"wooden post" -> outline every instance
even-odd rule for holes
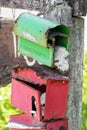
[[[69,80],[69,94],[67,107],[67,111],[66,116],[69,120],[69,130],[81,130],[81,119],[82,101],[82,80],[83,62],[83,58],[84,36],[84,22],[83,18],[79,17],[75,18],[76,17],[72,17],[72,10],[70,6],[65,2],[62,0],[56,2],[58,3],[54,4],[53,0],[50,0],[50,2],[47,0],[45,1],[45,5],[44,14],[45,18],[56,21],[66,24],[70,29],[70,36],[69,53],[70,53],[69,58],[70,63]]]
[[[81,18],[73,18],[72,24],[73,22],[74,27],[70,29],[70,47],[69,45],[70,57],[69,56],[70,63],[69,61],[70,65],[69,80],[70,81],[69,84],[69,94],[67,112],[67,116],[69,120],[69,130],[81,130],[81,118],[82,102],[82,80],[83,64],[83,56],[84,40],[84,20]]]

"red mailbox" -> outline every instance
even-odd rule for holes
[[[20,69],[16,71],[13,71],[12,78],[13,76],[12,83],[12,89],[11,104],[16,107],[23,111],[24,112],[29,115],[29,117],[38,121],[41,121],[42,119],[47,120],[54,119],[65,118],[66,108],[67,103],[68,89],[68,80],[60,79],[62,80],[58,79],[54,80],[50,79],[43,79],[39,76],[38,76],[36,72],[31,69],[27,69],[27,72],[26,69]],[[44,110],[44,116],[42,113],[42,109],[43,107],[41,103],[41,96],[44,92],[45,94],[45,104],[43,112]]]

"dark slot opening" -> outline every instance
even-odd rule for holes
[[[59,130],[66,130],[66,128],[64,126],[60,126]]]
[[[32,117],[35,117],[36,115],[36,110],[37,112],[36,105],[36,100],[34,96],[33,95],[31,99],[32,103],[32,108],[31,113]]]
[[[32,83],[25,81],[24,81],[20,79],[16,79],[16,80],[21,82],[27,85],[28,85],[33,88],[41,92],[41,93],[46,92],[46,85],[41,85]]]
[[[55,45],[55,37],[48,37],[47,41],[48,45],[52,46],[53,48]]]

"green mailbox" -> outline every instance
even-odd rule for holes
[[[34,59],[35,60],[41,63],[50,67],[53,67],[54,65],[54,55],[55,47],[57,46],[61,46],[66,48],[66,50],[68,49],[69,35],[69,30],[66,26],[59,23],[56,23],[51,21],[38,16],[34,15],[30,13],[24,13],[20,15],[15,22],[14,29],[13,29],[16,36],[18,36],[18,52],[23,55]]]

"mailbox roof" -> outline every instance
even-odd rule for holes
[[[20,36],[28,40],[31,40],[33,42],[41,45],[47,47],[47,39],[49,35],[49,31],[52,31],[53,34],[55,29],[57,33],[58,32],[63,35],[67,35],[69,34],[69,30],[68,27],[64,26],[66,25],[61,25],[60,23],[54,22],[51,21],[38,16],[36,16],[30,13],[23,13],[17,18],[16,23],[14,27],[14,31],[16,35]]]

